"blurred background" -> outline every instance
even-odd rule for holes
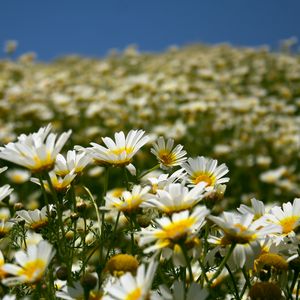
[[[92,0],[86,1],[70,0],[58,1],[60,0],[44,1],[35,0],[25,1],[12,0],[1,2],[0,7],[1,14],[0,23],[0,42],[3,48],[6,40],[18,40],[17,55],[30,51],[36,52],[39,60],[51,60],[59,56],[70,54],[99,57],[106,55],[111,48],[122,50],[130,44],[136,44],[141,51],[161,51],[172,45],[182,46],[192,43],[205,43],[212,44],[228,42],[235,46],[248,46],[267,45],[274,49],[278,49],[279,41],[287,38],[294,37],[300,39],[300,21],[299,17],[300,1],[295,0],[277,1],[267,0],[263,1],[255,0],[206,1],[192,0],[188,1],[168,0],[161,1],[155,0],[150,1],[132,0],[128,1],[116,0],[106,1]],[[0,58],[6,57],[3,49],[0,54]]]

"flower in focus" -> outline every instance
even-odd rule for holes
[[[126,137],[123,131],[115,133],[115,141],[108,137],[102,138],[103,141],[106,147],[100,145],[95,143],[91,143],[92,147],[85,149],[91,156],[96,162],[102,165],[125,166],[131,163],[133,157],[142,146],[146,144],[149,140],[149,136],[143,136],[145,132],[142,130],[130,130]]]
[[[300,198],[295,198],[292,205],[290,202],[282,204],[282,208],[277,206],[273,207],[270,211],[266,216],[272,223],[276,224],[281,227],[282,231],[282,234],[285,235],[293,234],[295,229],[300,225]]]
[[[76,174],[80,174],[82,173],[84,168],[91,162],[91,159],[89,155],[88,155],[84,152],[78,153],[74,150],[70,150],[67,153],[66,159],[63,155],[59,154],[57,156],[55,164],[55,168],[54,170],[57,175],[61,176],[65,176],[72,172]]]
[[[217,160],[206,158],[202,156],[196,158],[189,158],[188,161],[182,164],[183,169],[188,173],[188,179],[191,184],[194,185],[198,184],[200,182],[206,182],[207,186],[206,187],[207,190],[212,190],[216,185],[228,182],[230,178],[222,176],[226,175],[229,171],[225,164],[221,164],[220,166],[217,166]]]
[[[43,240],[36,245],[32,245],[28,246],[27,251],[21,250],[15,253],[15,258],[17,265],[13,264],[4,264],[2,269],[9,274],[14,275],[13,277],[9,277],[2,280],[2,284],[10,286],[25,283],[34,283],[39,281],[43,277],[46,270],[55,253],[55,251],[52,246],[47,241]]]
[[[141,204],[149,197],[148,193],[150,189],[151,188],[147,186],[143,188],[139,185],[135,185],[132,190],[131,192],[127,191],[123,191],[120,197],[118,197],[106,196],[105,199],[106,203],[105,204],[105,208],[110,209],[115,209],[124,213],[132,213],[136,211],[140,208]]]
[[[46,127],[40,128],[37,132],[28,135],[22,134],[18,137],[18,141],[9,143],[3,147],[0,147],[0,158],[6,160],[24,167],[34,172],[38,172],[51,170],[53,168],[57,155],[60,151],[68,139],[71,134],[71,130],[64,133],[57,139],[57,134],[51,133],[50,134],[51,126],[50,124]]]
[[[145,264],[140,265],[137,270],[136,276],[134,276],[129,272],[120,277],[120,279],[107,290],[108,295],[103,296],[103,300],[122,300],[126,299],[135,300],[146,300],[150,298],[150,292],[155,273],[157,267],[157,263],[153,259],[149,264],[146,270]]]
[[[155,244],[145,249],[144,252],[147,253],[161,249],[166,247],[173,248],[177,244],[184,242],[191,239],[196,236],[199,231],[205,223],[205,217],[209,214],[209,210],[205,207],[197,206],[194,211],[190,214],[188,210],[183,211],[178,213],[174,213],[171,217],[165,217],[158,219],[154,221],[157,226],[157,228],[142,229],[139,244],[141,246],[155,242]]]
[[[58,192],[65,192],[69,188],[71,183],[74,179],[76,176],[76,174],[74,174],[74,170],[72,171],[63,177],[58,176],[54,171],[49,172],[51,183],[54,189]],[[51,189],[48,182],[47,181],[43,181],[43,184],[45,188],[48,192],[51,192]],[[40,183],[39,179],[35,178],[32,178],[31,181],[39,185],[40,185]]]
[[[28,210],[21,210],[16,212],[17,216],[25,221],[26,226],[34,230],[37,230],[47,225],[48,223],[47,208],[46,206],[41,209],[42,210],[36,209],[32,211]]]
[[[156,157],[160,164],[161,168],[166,169],[176,166],[178,166],[182,164],[186,159],[186,154],[187,154],[185,150],[182,150],[183,146],[179,144],[174,148],[173,149],[174,144],[174,140],[172,139],[168,139],[166,143],[165,139],[163,137],[159,137],[157,141],[157,143],[155,143],[151,149],[151,153],[153,153]]]
[[[145,201],[142,205],[144,207],[153,207],[158,209],[168,214],[185,210],[193,207],[202,199],[202,195],[204,191],[206,184],[205,182],[200,182],[194,187],[190,190],[182,184],[178,183],[174,183],[169,185],[163,190],[157,190],[157,194]]]

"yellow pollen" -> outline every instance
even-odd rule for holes
[[[115,204],[115,207],[119,209],[120,211],[127,212],[132,212],[132,211],[137,209],[141,203],[142,201],[141,197],[137,196],[134,196],[125,200],[120,204]]]
[[[173,154],[173,153],[166,150],[162,150],[158,153],[158,157],[161,163],[166,166],[172,166],[176,161],[177,156]]]
[[[119,155],[123,153],[124,152],[126,152],[126,154],[131,154],[133,152],[134,148],[130,147],[126,148],[128,147],[121,147],[123,148],[118,148],[109,150],[109,152],[115,154],[115,155]]]
[[[54,160],[51,156],[51,153],[49,152],[47,152],[46,158],[42,160],[40,157],[36,156],[33,157],[35,164],[34,166],[28,166],[29,170],[30,168],[32,172],[38,172],[46,170],[50,170],[52,169],[54,164]]]
[[[30,228],[32,228],[34,230],[40,229],[41,228],[48,224],[48,219],[43,219],[38,221],[37,221],[31,224],[30,223]]]
[[[184,236],[195,222],[195,218],[191,217],[187,218],[189,219],[180,220],[172,223],[166,226],[160,231],[155,234],[158,238],[175,240],[180,238]]]
[[[246,227],[241,224],[237,223],[238,224],[234,224],[234,228],[235,227],[241,230],[241,232],[245,231],[248,229]]]
[[[36,281],[40,280],[43,275],[45,269],[46,263],[41,259],[35,259],[37,260],[27,262],[23,267],[18,273],[18,275],[27,277],[28,281]]]
[[[207,184],[207,186],[211,186],[215,184],[216,180],[215,176],[212,175],[214,174],[210,174],[205,172],[200,172],[202,173],[197,173],[193,175],[192,181],[195,185],[199,183],[200,182],[206,182]]]
[[[285,234],[289,233],[294,230],[297,226],[297,221],[299,220],[300,216],[290,216],[285,218],[281,220],[280,219],[280,224],[282,228],[282,232]]]
[[[279,270],[287,270],[288,268],[288,264],[286,260],[281,256],[277,254],[273,253],[265,253],[261,255],[260,255],[258,259],[255,262],[256,268],[267,266],[273,267]]]
[[[122,275],[126,272],[130,272],[134,274],[135,274],[139,264],[137,260],[134,256],[126,254],[118,254],[109,259],[109,260],[106,265],[105,269],[109,271],[112,274]]]
[[[14,183],[19,184],[24,182],[24,178],[23,176],[19,174],[14,174],[16,175],[13,175],[11,179]]]
[[[115,188],[112,192],[112,196],[114,197],[118,197],[117,198],[122,196],[122,194],[125,189],[123,188]]]
[[[142,295],[141,288],[137,287],[139,288],[137,288],[128,294],[124,299],[125,300],[138,300],[141,296]]]

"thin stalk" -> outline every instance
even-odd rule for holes
[[[188,269],[190,282],[194,282],[194,280],[191,266],[189,257],[187,251],[186,247],[184,243],[181,243],[180,246],[184,256]]]
[[[299,271],[294,271],[294,274],[292,283],[290,289],[291,299],[292,297],[293,292],[295,285],[296,285],[299,274]]]
[[[237,300],[240,300],[238,289],[236,284],[235,279],[228,265],[226,263],[225,266],[230,276],[233,286],[236,297]]]
[[[109,254],[109,253],[111,249],[113,246],[114,241],[116,236],[116,232],[119,220],[119,219],[121,212],[119,211],[117,215],[117,217],[114,227],[112,234],[112,236],[110,244],[108,248],[107,253],[105,259],[105,264],[108,258]]]
[[[223,259],[219,266],[219,267],[212,277],[209,282],[209,284],[210,286],[213,282],[220,274],[224,268],[234,249],[236,244],[234,243],[232,243],[229,250]]]
[[[160,166],[160,164],[158,164],[148,170],[145,170],[147,171],[141,173],[138,177],[138,181],[140,179],[151,172],[159,168]]]

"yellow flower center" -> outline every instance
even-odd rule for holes
[[[141,288],[138,287],[127,295],[124,300],[137,300],[141,297],[142,293]]]
[[[45,261],[42,261],[44,260],[38,258],[37,260],[27,262],[23,267],[18,273],[18,275],[26,277],[28,281],[33,282],[31,281],[36,281],[40,280],[43,275],[46,265]]]
[[[109,260],[106,265],[106,270],[108,270],[111,274],[122,275],[126,272],[132,272],[134,275],[138,267],[138,262],[136,258],[131,255],[125,254],[118,254],[109,259]]]
[[[123,188],[115,188],[112,192],[112,194],[110,194],[114,197],[117,197],[118,198],[122,196],[123,191],[125,191],[125,189]]]
[[[35,164],[27,167],[30,169],[31,169],[32,172],[38,172],[46,170],[50,170],[53,168],[54,164],[54,160],[51,156],[51,153],[49,152],[47,152],[46,158],[42,160],[40,157],[36,156],[33,157]]]
[[[19,184],[24,182],[24,177],[22,175],[18,174],[14,174],[11,178],[11,179],[14,183]]]
[[[170,152],[166,150],[162,150],[158,153],[158,157],[161,163],[166,166],[172,166],[176,160],[176,155],[171,152]]]
[[[207,184],[207,186],[211,186],[215,184],[216,180],[215,176],[213,176],[213,174],[206,173],[204,172],[200,172],[202,173],[197,173],[193,176],[192,181],[195,185],[201,182],[206,182]]]
[[[241,230],[239,231],[241,232],[234,232],[230,230],[225,230],[225,235],[221,240],[221,244],[223,245],[227,245],[233,243],[233,242],[239,244],[246,244],[250,242],[256,238],[256,234],[250,233],[245,233],[246,230],[247,232],[247,228],[243,225],[238,223],[233,226]]]
[[[185,219],[174,222],[166,226],[160,231],[156,233],[156,237],[163,239],[170,239],[175,240],[180,238],[184,236],[189,231],[191,227],[195,222],[195,218],[191,217],[187,218],[189,219]]]
[[[142,202],[142,198],[139,196],[134,196],[125,200],[124,198],[124,202],[120,203],[121,204],[117,203],[116,202],[115,207],[121,211],[129,213],[137,209],[141,203]]]
[[[298,220],[300,217],[298,216],[290,216],[285,218],[281,220],[280,219],[280,224],[282,228],[282,232],[285,234],[289,233],[294,230],[297,226],[296,224]]]
[[[257,259],[255,264],[257,268],[268,266],[273,267],[279,270],[287,270],[288,268],[288,264],[286,260],[281,256],[277,254],[271,253],[264,253]]]
[[[134,149],[131,147],[121,147],[123,148],[110,149],[109,152],[115,154],[115,155],[119,155],[123,153],[125,150],[126,154],[130,154],[132,153]]]
[[[34,230],[40,229],[41,228],[48,224],[48,219],[43,219],[38,221],[37,221],[31,224],[30,223],[30,228],[32,228]]]

